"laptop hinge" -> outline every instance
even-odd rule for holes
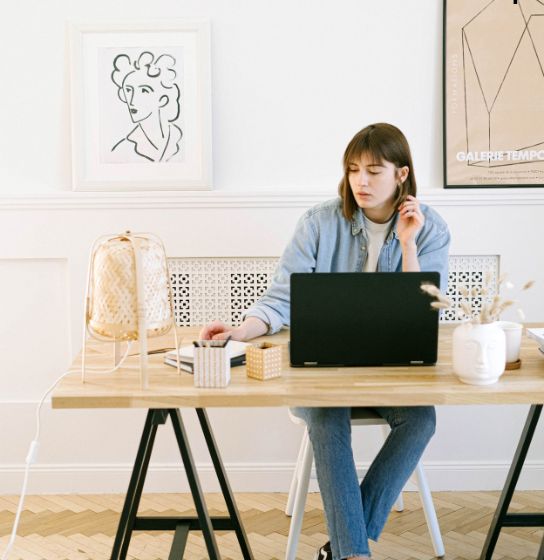
[[[410,361],[410,364],[413,365],[419,365],[424,364],[424,361],[422,360],[414,360]]]
[[[318,364],[318,362],[316,361],[306,361],[302,363],[305,365],[303,366],[317,366]]]

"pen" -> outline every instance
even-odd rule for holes
[[[222,347],[226,347],[226,346],[230,340],[231,339],[231,335],[229,335],[222,345]]]

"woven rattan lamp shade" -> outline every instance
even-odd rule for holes
[[[138,340],[140,351],[140,366],[142,387],[147,387],[147,338],[166,334],[175,325],[172,296],[166,255],[162,242],[156,237],[150,234],[134,234],[127,232],[121,235],[102,237],[96,240],[91,251],[87,287],[82,375],[84,380],[85,368],[86,333],[102,341],[111,341],[115,343],[115,360],[117,366],[119,353],[119,343]]]
[[[138,325],[138,299],[136,265],[132,241],[125,235],[108,239],[97,246],[92,260],[91,285],[88,314],[88,330],[95,338],[122,341],[137,340],[139,336]],[[173,319],[169,288],[167,262],[163,247],[156,241],[148,237],[138,236],[137,241],[139,247],[144,288],[143,293],[144,299],[143,304],[145,311],[146,334],[149,338],[167,333],[172,325]]]

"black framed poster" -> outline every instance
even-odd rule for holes
[[[444,69],[443,84],[444,106],[444,176],[446,188],[495,187],[544,187],[544,0],[444,0]]]

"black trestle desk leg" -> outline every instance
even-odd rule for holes
[[[158,425],[165,423],[167,416],[167,411],[155,410],[149,410],[147,416],[130,481],[112,551],[111,560],[124,560],[126,557],[138,509],[156,434]]]
[[[497,542],[501,529],[506,523],[508,516],[508,509],[530,446],[542,409],[542,404],[537,405],[531,405],[513,460],[491,524],[486,539],[481,555],[480,560],[490,560]],[[544,540],[538,558],[544,560]],[[520,522],[519,526],[524,526]]]
[[[220,555],[214,533],[211,520],[205,502],[203,491],[202,491],[186,433],[184,427],[179,409],[168,409],[171,418],[174,430],[182,458],[200,524],[200,528],[203,534],[209,556],[209,560],[220,560]]]
[[[168,560],[181,560],[183,557],[183,553],[185,549],[186,544],[189,533],[189,525],[185,523],[186,524],[181,524],[176,527],[173,543],[170,551]]]
[[[253,556],[249,544],[234,498],[220,454],[214,437],[211,428],[205,409],[196,409],[197,413],[206,442],[220,485],[234,529],[236,533],[243,556],[244,560],[253,560]]]
[[[540,549],[537,556],[537,560],[544,560],[544,535],[541,544]]]

